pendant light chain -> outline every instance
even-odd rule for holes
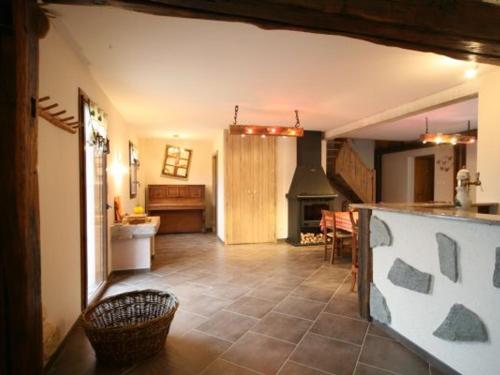
[[[237,119],[239,107],[238,105],[235,105],[234,116],[234,121],[233,125],[237,125]]]
[[[301,124],[300,123],[299,115],[298,110],[295,110],[296,121],[295,128],[299,128]]]

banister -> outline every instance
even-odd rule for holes
[[[374,178],[375,174],[373,169],[368,168],[361,159],[357,152],[353,149],[351,140],[347,140],[342,146],[335,161],[335,173],[339,175],[351,188],[363,202],[374,202]]]

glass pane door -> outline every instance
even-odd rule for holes
[[[85,141],[84,145],[85,165],[85,191],[86,211],[85,215],[86,225],[86,288],[87,294],[86,299],[88,303],[93,299],[96,293],[106,280],[107,271],[106,267],[107,245],[107,240],[106,199],[107,195],[106,186],[106,155],[101,147],[95,144],[95,136],[96,128],[93,124],[90,103],[84,102],[83,114],[84,116],[84,129]]]

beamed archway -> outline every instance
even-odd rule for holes
[[[1,202],[1,211],[10,216],[2,222],[2,249],[0,254],[0,374],[38,374],[42,372],[42,354],[39,223],[37,163],[37,126],[35,106],[38,93],[38,40],[48,20],[40,13],[35,0],[3,0],[0,4],[0,49],[1,53],[0,76],[0,103],[3,134],[0,141],[0,170],[4,193]],[[97,6],[108,5],[158,15],[251,23],[265,29],[281,29],[347,36],[390,46],[443,54],[454,58],[500,65],[500,7],[491,1],[465,0],[273,0],[47,0],[51,3]]]

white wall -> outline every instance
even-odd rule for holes
[[[296,166],[297,148],[297,138],[284,138],[278,137],[276,141],[276,169],[277,173],[276,178],[276,195],[276,235],[278,239],[285,239],[288,235],[288,201],[286,197],[291,183]]]
[[[212,227],[212,211],[213,207],[212,188],[212,157],[214,153],[213,139],[200,140],[198,139],[148,139],[139,139],[141,188],[139,194],[139,201],[144,205],[145,195],[145,188],[150,184],[200,184],[205,185],[206,215],[206,228]],[[162,174],[166,145],[172,145],[192,150],[192,157],[189,169],[188,178],[179,178],[168,176]]]
[[[442,171],[439,166],[435,163],[434,187],[434,201],[451,202],[455,199],[453,189],[454,184],[453,157],[453,148],[449,145],[438,146],[386,154],[382,158],[382,202],[395,202],[399,203],[408,202],[413,202],[414,198],[414,160],[416,156],[435,155],[435,162],[439,160],[446,160],[449,166],[449,171]],[[452,160],[448,160],[451,155]]]
[[[56,324],[63,337],[80,314],[81,288],[80,277],[80,225],[79,190],[78,135],[65,132],[39,118],[38,162],[39,176],[41,256],[42,302],[46,310],[48,319]],[[40,84],[39,88],[40,96],[48,95],[67,111],[67,115],[78,116],[78,91],[79,87],[108,114],[108,132],[111,144],[111,153],[108,157],[108,165],[119,160],[128,167],[128,139],[135,140],[134,134],[93,79],[87,67],[79,58],[58,31],[53,26],[47,37],[40,41]],[[128,199],[128,174],[119,178],[108,177],[108,203],[117,194],[121,195],[124,207],[130,209],[135,203]],[[109,220],[113,220],[113,210],[109,210],[108,215]]]
[[[495,249],[500,243],[500,232],[497,225],[480,224],[442,218],[433,218],[374,210],[373,214],[386,222],[393,236],[393,246],[373,248],[373,280],[386,299],[392,318],[391,328],[395,330],[460,373],[467,374],[495,375],[499,373],[500,359],[498,355],[500,351],[500,321],[497,316],[500,309],[500,289],[494,287],[492,281],[495,262]],[[485,343],[449,342],[431,335],[446,317],[451,306],[456,303],[461,303],[478,315],[484,323],[488,331],[489,341]],[[398,257],[419,270],[433,275],[433,279],[430,294],[417,293],[397,286],[388,280],[387,275],[394,261]],[[459,247],[459,279],[455,284],[440,272],[439,260],[435,232],[442,232],[455,240]]]
[[[500,202],[500,175],[499,171],[500,161],[500,77],[500,68],[496,68],[493,72],[479,78],[478,115],[478,138],[477,161],[477,169],[481,174],[481,179],[483,184],[482,189],[476,189],[478,202]]]

